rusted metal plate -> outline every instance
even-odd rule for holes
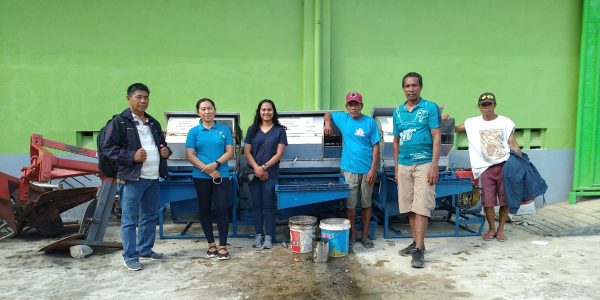
[[[38,251],[50,252],[51,251],[64,250],[68,249],[72,246],[77,245],[87,245],[92,247],[111,248],[122,249],[122,243],[116,242],[107,242],[101,241],[85,240],[83,234],[76,234],[71,236],[66,237],[56,242],[42,248]]]

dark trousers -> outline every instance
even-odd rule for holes
[[[266,234],[275,237],[275,185],[278,183],[277,176],[273,176],[265,181],[261,181],[257,178],[254,178],[249,184],[254,211],[254,220],[256,232],[258,234],[264,234],[263,225],[264,223],[266,230]]]
[[[227,246],[228,227],[229,223],[228,216],[228,206],[230,198],[230,179],[223,179],[220,184],[213,183],[212,179],[202,179],[194,178],[194,182],[199,205],[200,222],[208,243],[213,243],[214,241],[212,221],[212,204],[214,203],[215,207],[214,208],[216,216],[219,236],[219,246]]]

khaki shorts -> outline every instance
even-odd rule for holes
[[[361,206],[363,208],[367,208],[371,207],[372,203],[372,198],[373,184],[368,184],[366,180],[367,178],[366,174],[357,174],[345,171],[342,171],[346,183],[350,185],[350,193],[346,201],[346,208],[356,208],[358,200],[359,194],[360,192]]]
[[[413,212],[417,214],[429,217],[431,216],[431,211],[435,209],[435,185],[430,185],[427,180],[428,171],[431,163],[426,163],[424,164],[408,166],[402,165],[398,165],[397,183],[399,207],[400,213],[404,213]]]

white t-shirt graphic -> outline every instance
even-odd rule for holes
[[[510,148],[508,140],[515,127],[513,121],[503,116],[499,115],[493,120],[489,121],[485,121],[482,116],[479,116],[467,119],[464,123],[469,143],[469,155],[471,165],[475,178],[478,178],[488,167],[508,160],[510,153]]]

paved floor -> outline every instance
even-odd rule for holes
[[[508,224],[506,230],[508,242],[484,241],[478,236],[454,238],[430,238],[426,240],[427,251],[425,269],[415,269],[410,266],[410,257],[399,256],[397,252],[409,243],[411,239],[383,239],[379,231],[374,249],[365,249],[359,243],[346,257],[330,259],[326,264],[313,263],[309,254],[296,254],[278,244],[274,249],[257,251],[251,247],[252,240],[247,238],[229,239],[232,258],[228,261],[205,258],[206,244],[204,239],[184,240],[156,240],[155,250],[167,254],[167,262],[144,262],[144,271],[132,272],[124,269],[120,251],[100,250],[85,259],[77,260],[62,252],[49,254],[39,253],[38,249],[58,239],[45,239],[30,233],[18,238],[11,238],[0,243],[0,298],[17,299],[276,299],[597,299],[600,294],[600,235],[580,236],[551,236]],[[574,218],[581,221],[590,220],[588,205],[581,202],[571,208]],[[115,223],[108,227],[105,241],[119,241],[119,226]]]
[[[518,216],[513,220],[516,227],[534,234],[545,236],[563,236],[600,234],[600,199],[587,199],[581,200],[575,204],[569,204],[565,202],[552,205],[548,205],[537,209],[535,214],[530,215]]]

